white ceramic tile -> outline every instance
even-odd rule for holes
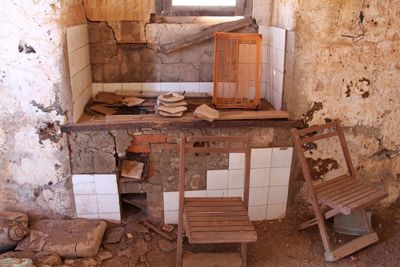
[[[207,191],[205,190],[196,190],[194,191],[185,191],[185,197],[206,197],[207,195]]]
[[[206,195],[207,193],[207,197],[227,197],[228,195],[228,191],[227,189],[223,190],[217,190],[213,189],[209,190],[208,188]]]
[[[145,91],[160,91],[161,89],[161,84],[159,83],[142,83],[142,90]]]
[[[260,97],[263,99],[267,99],[267,94],[268,86],[266,82],[262,82],[260,88],[261,89],[260,92]]]
[[[259,169],[251,169],[250,172],[250,187],[266,187],[269,185],[270,175],[270,168],[263,168]]]
[[[249,216],[251,221],[256,221],[265,220],[267,216],[267,209],[266,205],[263,205],[259,206],[250,206],[249,209]]]
[[[164,223],[167,224],[178,224],[178,211],[164,211]]]
[[[263,205],[267,205],[268,201],[268,187],[264,187],[262,188],[250,188],[249,193],[249,205],[252,206]]]
[[[242,197],[243,200],[243,191],[244,193],[243,189],[228,189],[228,197]]]
[[[280,93],[281,94],[283,94],[283,82],[284,76],[283,78],[283,73],[277,70],[273,70],[273,77],[274,75],[273,82],[273,89]]]
[[[279,28],[275,27],[271,27],[272,35],[272,47],[281,51],[285,51],[286,43],[286,30]]]
[[[286,204],[271,204],[267,206],[267,220],[281,219],[285,217],[286,213]]]
[[[132,91],[140,91],[142,87],[142,83],[123,83],[122,86],[122,90],[127,91],[131,90]]]
[[[72,177],[74,194],[76,195],[81,194],[96,194],[96,190],[95,183],[93,175],[73,175]]]
[[[288,185],[289,183],[290,171],[290,167],[279,167],[275,168],[271,168],[270,182],[270,186]]]
[[[282,94],[281,94],[275,90],[272,90],[273,95],[272,96],[272,103],[275,109],[279,111],[280,110],[282,109]]]
[[[229,175],[228,170],[211,170],[207,171],[207,189],[227,189],[228,187],[228,179]]]
[[[77,214],[82,214],[97,213],[98,211],[97,200],[97,196],[95,195],[75,195],[75,202],[76,210]]]
[[[263,168],[270,167],[271,165],[271,159],[272,149],[270,148],[253,148],[251,151],[251,168]]]
[[[293,147],[290,147],[286,148],[273,148],[272,155],[272,167],[289,167],[291,166],[293,150]]]
[[[94,177],[96,186],[96,190],[97,194],[118,194],[118,190],[117,179],[115,174],[106,174],[102,175],[100,174],[95,174]]]
[[[91,67],[90,65],[87,65],[84,69],[80,71],[74,76],[70,79],[71,83],[72,98],[74,102],[80,95],[81,95],[84,90],[90,86],[91,86],[92,82]]]
[[[288,190],[288,186],[271,186],[269,187],[268,200],[268,204],[282,204],[287,203]]]
[[[243,189],[244,185],[244,171],[243,169],[241,170],[229,170],[229,174],[228,189]]]
[[[91,86],[90,86],[79,96],[77,100],[73,102],[73,122],[77,122],[79,120],[83,113],[85,105],[89,102],[92,96],[92,93]]]
[[[174,211],[178,210],[179,206],[179,192],[165,192],[163,193],[164,205],[164,210],[167,211]]]
[[[99,217],[98,213],[88,213],[90,214],[80,213],[82,214],[77,214],[76,218],[77,216],[77,218],[92,219],[98,219]]]
[[[95,96],[100,92],[104,91],[103,90],[103,84],[101,83],[93,83],[92,86],[92,95]]]
[[[268,70],[269,68],[267,64],[262,64],[261,81],[263,82],[267,82],[269,80],[268,78],[269,74],[268,76]]]
[[[200,85],[199,92],[202,93],[207,93],[207,94],[212,96],[213,94],[213,92],[214,86],[212,82],[201,82]]]
[[[273,68],[278,70],[282,72],[283,74],[284,70],[285,52],[274,48],[272,51],[272,64]]]
[[[119,90],[122,90],[122,83],[103,83],[103,91],[106,92],[115,92]]]
[[[244,169],[245,155],[244,153],[230,153],[229,156],[229,169]]]
[[[269,49],[270,47],[268,45],[264,44],[262,46],[262,62],[263,64],[267,64],[268,63],[268,59],[270,56]],[[266,69],[263,70],[266,71]]]
[[[98,194],[97,196],[97,200],[99,213],[119,213],[120,211],[119,195],[118,194],[110,195],[100,195]]]
[[[114,213],[99,213],[99,218],[102,219],[107,220],[111,220],[120,221],[121,219],[121,214],[118,212]]]
[[[181,83],[181,92],[185,91],[186,92],[194,92],[198,93],[200,90],[200,83],[192,82],[185,82]]]
[[[260,24],[259,29],[259,33],[263,35],[262,43],[265,45],[267,45],[271,44],[272,33],[271,28],[272,27],[268,27],[262,26]]]
[[[81,70],[89,64],[90,63],[86,62],[86,57],[85,52],[87,51],[83,48],[79,48],[79,49],[72,52],[68,54],[69,64],[70,77],[72,77],[74,76]]]
[[[181,92],[181,84],[178,82],[163,82],[161,83],[160,84],[160,90],[164,92]]]
[[[76,50],[89,43],[88,32],[88,28],[87,24],[80,24],[82,25],[78,25],[71,27],[67,28],[67,43],[68,51],[69,53]]]

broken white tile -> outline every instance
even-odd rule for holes
[[[164,205],[164,210],[167,211],[178,210],[179,206],[179,192],[165,192],[163,193]]]
[[[79,214],[88,214],[97,213],[98,211],[97,200],[97,196],[95,195],[75,195],[75,199],[76,213]]]
[[[268,200],[268,204],[283,204],[287,203],[288,191],[288,186],[271,186],[269,187]]]
[[[142,90],[145,91],[161,91],[161,84],[159,83],[142,83]]]
[[[121,90],[122,90],[122,83],[103,83],[103,91],[106,92],[115,92]]]
[[[244,169],[245,155],[244,153],[230,153],[229,156],[229,169]]]
[[[167,224],[178,224],[178,211],[164,211],[164,223]]]
[[[182,82],[181,85],[181,92],[189,92],[198,93],[200,90],[200,83],[196,82]]]
[[[96,194],[95,180],[94,179],[93,175],[74,175],[72,176],[73,186],[73,190],[75,195],[84,194]]]
[[[265,220],[267,217],[267,206],[265,205],[261,205],[259,206],[249,206],[249,216],[251,221],[256,221]]]
[[[272,149],[270,148],[253,148],[251,151],[251,168],[266,168],[271,166],[271,161]]]
[[[211,170],[207,171],[207,189],[227,189],[228,187],[228,179],[229,175],[228,170]]]
[[[286,204],[269,204],[267,207],[267,220],[281,219],[285,217],[286,213]]]
[[[99,213],[99,219],[110,220],[120,221],[121,219],[121,214],[117,212],[118,213]]]
[[[115,174],[95,174],[94,177],[96,186],[96,190],[97,194],[118,194],[118,190],[117,179]]]
[[[270,181],[270,186],[274,186],[287,185],[289,184],[290,171],[290,167],[278,167],[276,168],[271,168]]]
[[[228,189],[243,189],[244,187],[244,170],[242,169],[240,170],[229,170],[229,174]]]
[[[193,191],[185,191],[185,197],[206,197],[207,195],[206,190],[197,190]]]
[[[291,166],[293,150],[293,147],[290,147],[286,148],[273,148],[272,155],[272,162],[271,166],[274,167],[289,167]]]
[[[268,188],[266,187],[262,187],[264,188],[250,188],[249,193],[249,204],[250,206],[265,205],[268,203]]]
[[[142,87],[142,83],[123,83],[122,86],[122,90],[125,91],[140,91]]]
[[[285,51],[286,43],[286,30],[276,27],[271,27],[272,37],[272,47],[281,51]]]
[[[101,83],[93,83],[92,86],[92,95],[95,96],[100,92],[104,91],[103,90],[103,84]]]
[[[181,92],[181,84],[178,82],[163,82],[161,83],[160,84],[160,90],[164,92]]]
[[[87,214],[83,213],[81,214],[77,214],[76,218],[77,216],[77,218],[92,219],[99,219],[99,217],[98,213],[91,213]]]
[[[270,168],[263,168],[259,169],[251,169],[250,174],[250,187],[266,187],[269,185],[270,173]]]
[[[119,195],[117,194],[113,194],[115,195],[97,195],[97,199],[99,215],[101,213],[118,213],[120,212],[120,208]]]
[[[228,189],[228,197],[241,197],[243,199],[244,190],[242,189]]]
[[[214,87],[213,83],[211,82],[201,82],[200,85],[199,92],[202,93],[206,93],[211,96],[213,95]]]

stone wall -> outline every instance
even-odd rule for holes
[[[0,210],[17,210],[26,211],[33,215],[72,215],[74,211],[71,196],[70,173],[67,142],[59,130],[59,125],[65,123],[70,106],[70,92],[65,63],[66,49],[64,26],[82,23],[85,18],[81,1],[37,1],[19,0],[17,1],[3,1],[0,13],[1,19],[0,44],[1,48],[0,55],[1,62],[0,67],[1,76],[0,81],[0,166],[1,170],[0,189]],[[68,13],[73,10],[74,14]]]
[[[118,160],[125,156],[127,152],[148,155],[147,170],[147,181],[141,182],[119,183],[119,193],[147,193],[148,217],[154,221],[163,221],[162,192],[178,191],[179,159],[177,142],[182,131],[189,135],[243,135],[247,133],[252,133],[252,147],[285,147],[292,146],[289,136],[289,128],[217,128],[213,129],[139,129],[69,133],[68,137],[70,146],[72,174],[115,173],[118,169]],[[204,190],[206,186],[206,176],[207,170],[228,169],[228,154],[211,154],[207,155],[188,155],[186,162],[186,190]],[[289,206],[293,206],[293,196],[297,186],[293,178],[294,183],[290,187],[290,194]]]
[[[400,99],[399,95],[400,79],[400,37],[398,32],[400,7],[399,1],[366,1],[363,9],[365,36],[355,40],[348,37],[362,32],[355,26],[359,18],[362,1],[321,1],[276,0],[268,2],[267,7],[272,9],[272,14],[277,14],[274,20],[272,15],[267,21],[272,26],[277,26],[292,30],[288,35],[289,46],[286,62],[284,105],[294,118],[301,118],[309,125],[320,124],[338,118],[342,120],[355,167],[361,178],[377,185],[389,192],[389,197],[382,203],[390,203],[396,201],[400,194],[400,166],[399,162],[400,148],[400,137],[397,131],[400,122],[399,118]],[[325,144],[316,144],[309,153],[310,161],[321,177],[326,177],[327,169],[337,172],[343,168],[342,162],[332,158],[336,151],[337,144],[334,140]],[[292,11],[287,11],[287,7],[292,7]],[[291,14],[291,18],[286,17]]]

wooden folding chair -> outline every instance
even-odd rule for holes
[[[250,159],[251,155],[250,136],[229,137],[225,136],[213,137],[187,137],[182,133],[180,141],[180,161],[179,184],[179,211],[177,247],[177,261],[176,266],[181,266],[183,253],[182,245],[183,239],[183,230],[188,238],[189,243],[194,244],[217,243],[241,243],[241,255],[242,261],[241,266],[246,266],[246,257],[247,243],[257,241],[257,235],[248,215],[250,171]],[[244,190],[243,199],[240,197],[184,197],[185,175],[185,158],[187,152],[194,153],[245,153],[244,182]],[[207,143],[213,145],[208,147],[193,147],[194,142]],[[225,144],[225,147],[216,144]]]
[[[346,141],[339,120],[327,124],[299,130],[293,128],[291,132],[296,152],[299,158],[302,170],[308,189],[310,201],[314,210],[315,218],[300,225],[299,229],[304,229],[317,224],[319,229],[325,251],[325,257],[327,261],[336,261],[378,241],[378,236],[373,230],[368,220],[365,208],[387,197],[387,193],[372,186],[364,183],[359,180],[354,169]],[[302,145],[337,136],[339,140],[347,167],[347,173],[332,179],[318,183],[313,182]],[[368,233],[349,242],[333,250],[324,220],[332,217],[340,213],[345,215],[349,215],[356,212],[360,212],[362,217],[363,223]],[[321,210],[320,204],[322,204],[331,209],[324,213]]]

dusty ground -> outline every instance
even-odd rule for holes
[[[305,219],[286,219],[279,221],[265,221],[255,223],[259,238],[257,242],[249,246],[248,259],[249,266],[347,266],[400,266],[400,203],[396,203],[389,208],[373,212],[373,225],[380,238],[379,243],[373,245],[335,263],[326,263],[323,256],[323,248],[317,227],[313,227],[301,232],[297,231],[296,226]],[[150,266],[174,266],[175,260],[175,250],[165,253],[161,251],[158,242],[162,238],[150,231],[150,235],[152,239],[149,243],[149,247],[146,257]],[[236,245],[202,246],[190,246],[186,243],[184,250],[193,252],[200,251],[234,251],[238,249]],[[129,259],[125,257],[117,257],[118,252],[114,251],[115,257],[111,260],[103,262],[103,266],[129,266]],[[337,246],[349,240],[349,236],[342,235],[330,232],[333,241]],[[132,221],[125,226],[132,229],[129,225],[133,223]],[[105,247],[112,251],[111,246]],[[147,266],[143,262],[143,266]]]
[[[313,227],[301,232],[297,231],[296,226],[305,219],[286,219],[279,221],[270,221],[256,222],[255,226],[258,234],[258,242],[249,245],[248,256],[248,266],[331,266],[335,267],[350,266],[370,267],[379,266],[400,266],[400,201],[388,208],[374,211],[372,223],[380,238],[379,242],[335,263],[326,263],[323,256],[323,248],[317,227]],[[95,266],[116,267],[139,266],[147,267],[151,266],[170,267],[175,266],[176,243],[167,240],[144,226],[142,222],[145,218],[145,213],[132,210],[131,215],[125,218],[125,222],[119,225],[108,222],[108,226],[99,255],[92,259],[62,259],[65,265],[50,265],[54,266],[65,266],[82,267]],[[238,245],[198,246],[190,246],[186,243],[183,250],[194,252],[238,251]],[[27,258],[32,258],[37,266],[40,266],[41,261],[37,254],[33,253],[19,252],[8,256]],[[348,240],[349,236],[340,235],[330,231],[333,242],[338,246]],[[175,235],[176,228],[171,234]]]

